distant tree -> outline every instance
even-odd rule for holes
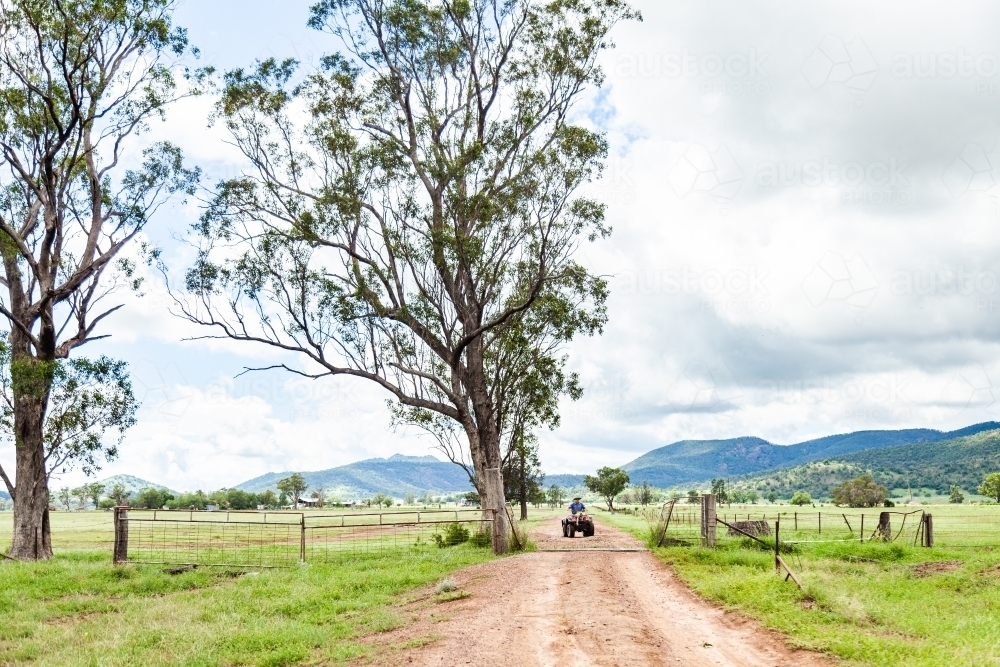
[[[312,489],[314,499],[316,499],[317,507],[322,508],[324,507],[326,499],[326,492],[322,486],[317,486]]]
[[[835,505],[846,505],[850,507],[873,507],[882,505],[889,496],[885,487],[876,483],[871,475],[865,474],[853,480],[847,481],[833,489],[833,501]]]
[[[751,489],[746,492],[746,501],[753,504],[757,504],[760,498],[758,491],[755,489]]]
[[[809,505],[813,502],[809,493],[804,491],[796,491],[793,495],[790,501],[790,504],[800,506]]]
[[[97,482],[93,482],[85,485],[88,497],[93,504],[96,510],[99,506],[101,497],[104,493],[107,485]]]
[[[209,501],[209,499],[203,491],[199,490],[193,493],[183,493],[178,497],[167,500],[165,504],[170,509],[185,509],[204,510]],[[220,499],[215,502],[221,502]]]
[[[387,495],[381,492],[378,492],[372,496],[369,502],[370,504],[374,504],[376,507],[380,508],[385,501],[387,497]]]
[[[59,498],[60,502],[64,505],[64,507],[68,512],[71,508],[72,494],[70,487],[63,487],[59,492]]]
[[[435,501],[433,495],[428,490],[424,495],[421,502],[425,505],[432,505]]]
[[[465,493],[463,497],[466,503],[471,504],[481,504],[481,499],[480,494],[476,491],[471,491],[466,493]]]
[[[173,495],[166,490],[152,487],[148,487],[140,491],[134,500],[133,506],[138,508],[159,509],[167,505],[169,501],[173,499]]]
[[[964,494],[959,486],[951,485],[950,490],[949,503],[954,504],[960,504],[964,503]]]
[[[289,499],[285,491],[281,491],[278,497],[278,503],[281,508],[289,504]]]
[[[687,502],[690,504],[698,504],[700,501],[700,495],[698,491],[693,489],[688,491],[687,496]]]
[[[294,508],[298,510],[299,501],[303,492],[309,487],[302,475],[298,473],[294,473],[288,477],[279,480],[276,485],[279,490],[288,496],[293,500]]]
[[[726,504],[730,502],[729,495],[727,491],[725,479],[711,479],[711,493],[716,496],[716,502],[720,504]]]
[[[73,497],[77,502],[77,509],[80,510],[85,509],[88,497],[88,490],[86,485],[72,489],[71,493]]]
[[[267,489],[258,496],[259,503],[269,510],[278,506],[279,506],[279,500],[275,493],[271,490]]]
[[[547,495],[549,503],[553,507],[560,507],[565,499],[565,494],[562,488],[554,484],[548,489]]]
[[[584,484],[588,489],[604,498],[610,512],[614,511],[613,501],[626,488],[630,481],[628,473],[620,468],[613,468],[605,466],[598,470],[596,476],[585,475]]]
[[[530,503],[537,508],[540,507],[546,503],[548,497],[546,491],[540,486],[533,490],[532,495],[529,496],[528,501]]]
[[[115,501],[117,506],[123,506],[127,504],[130,496],[130,494],[122,482],[116,482],[108,492],[108,496]]]
[[[994,499],[1000,502],[1000,472],[986,474],[982,483],[978,488],[980,494]]]
[[[404,497],[404,504],[408,506],[414,505],[416,501],[415,498],[415,494],[412,492],[407,492]]]
[[[778,498],[778,494],[772,490],[767,493],[766,498],[770,504],[774,504]]]
[[[635,487],[635,498],[638,503],[644,506],[648,505],[653,501],[654,489],[649,483],[648,481],[644,481]]]
[[[527,509],[529,497],[540,488],[544,480],[544,476],[538,456],[538,444],[537,437],[530,433],[525,432],[524,427],[519,427],[517,433],[513,434],[503,461],[503,478],[506,498],[519,503],[520,507],[520,517],[523,521],[528,518]]]

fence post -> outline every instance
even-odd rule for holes
[[[820,536],[821,534],[821,526],[822,528],[821,519],[821,512],[819,512],[818,515],[818,532]]]
[[[128,557],[128,512],[126,507],[114,507],[114,528],[115,534],[113,552],[113,564],[117,565],[127,563]]]
[[[794,530],[796,531],[798,530],[797,523],[797,512],[798,511],[794,512]]]
[[[780,574],[780,551],[779,553],[780,537],[779,533],[780,527],[780,520],[775,520],[775,567],[776,573]]]
[[[300,563],[306,563],[306,530],[304,513],[300,517]]]
[[[704,494],[702,498],[702,545],[709,548],[714,548],[716,541],[716,496],[713,494]]]
[[[864,515],[862,512],[861,516],[860,525],[860,534],[859,532],[860,538],[859,540],[862,544],[864,541]]]
[[[923,546],[930,548],[934,546],[933,526],[932,515],[928,513],[923,516],[924,526],[924,542]]]

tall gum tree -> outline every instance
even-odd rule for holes
[[[0,283],[0,312],[9,325],[10,417],[3,418],[15,443],[15,478],[0,467],[0,475],[14,500],[14,526],[10,558],[35,559],[51,557],[48,478],[54,466],[65,469],[77,454],[90,466],[98,451],[111,452],[90,441],[64,441],[66,421],[60,412],[46,445],[47,413],[55,381],[67,370],[119,383],[118,426],[129,426],[134,410],[129,387],[122,383],[124,368],[102,358],[107,370],[59,366],[78,346],[101,337],[96,327],[120,306],[106,303],[118,283],[134,281],[134,265],[119,254],[141,231],[155,210],[175,191],[193,192],[198,173],[184,169],[179,149],[167,143],[149,145],[135,169],[122,166],[134,138],[177,97],[195,93],[208,71],[188,72],[195,84],[179,92],[171,66],[188,51],[186,34],[171,24],[173,0],[0,0],[0,257],[4,267]]]
[[[302,76],[296,62],[268,60],[227,73],[217,114],[252,167],[239,178],[222,182],[200,225],[200,257],[186,275],[187,296],[178,299],[184,315],[217,331],[205,335],[254,341],[306,356],[309,365],[279,365],[308,377],[349,374],[375,382],[393,395],[398,420],[427,425],[439,420],[458,425],[485,508],[500,510],[494,550],[506,551],[508,535],[502,474],[502,434],[515,428],[503,422],[502,394],[518,391],[516,378],[497,383],[505,354],[556,364],[560,384],[545,391],[557,394],[569,390],[555,343],[602,326],[607,285],[572,259],[580,243],[606,235],[603,205],[574,193],[600,170],[607,146],[601,134],[570,122],[576,102],[603,81],[596,60],[616,22],[639,16],[620,0],[438,0],[324,0],[311,8],[310,26],[336,36],[344,47]]]

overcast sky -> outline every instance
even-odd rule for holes
[[[607,203],[613,236],[583,249],[581,261],[611,281],[610,322],[602,336],[573,343],[569,363],[584,378],[585,398],[564,404],[562,428],[540,434],[543,465],[548,472],[582,472],[627,462],[643,452],[680,439],[756,435],[781,444],[857,429],[925,427],[949,429],[1000,417],[1000,126],[1000,37],[996,30],[999,6],[989,3],[777,3],[637,1],[645,20],[616,29],[616,48],[605,55],[606,86],[580,109],[579,121],[605,130],[612,147],[608,170],[589,192]],[[430,453],[430,441],[389,428],[384,392],[350,379],[304,380],[274,372],[233,377],[273,353],[245,345],[181,341],[197,333],[169,314],[163,290],[150,280],[144,298],[132,299],[105,329],[114,337],[80,350],[87,355],[105,353],[128,360],[143,407],[116,460],[102,474],[129,473],[176,488],[218,488],[273,470],[314,470],[377,456]],[[214,1],[184,3],[176,15],[208,62],[224,70],[270,55],[312,61],[335,45],[305,27],[309,2]],[[207,127],[210,99],[181,104],[149,138],[170,138],[213,180],[239,172],[240,163],[220,127]],[[199,214],[193,205],[165,208],[148,231],[172,267],[183,268],[191,256],[176,239]],[[0,460],[13,468],[13,450],[0,448]],[[56,484],[82,481],[74,474]]]

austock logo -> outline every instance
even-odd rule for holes
[[[682,156],[669,171],[667,176],[669,184],[678,197],[684,198],[693,193],[701,193],[709,196],[722,203],[729,203],[736,195],[744,180],[744,175],[728,149],[723,144],[713,151],[700,144],[690,144]]]
[[[870,88],[879,71],[877,61],[859,36],[849,43],[834,35],[827,35],[802,66],[802,72],[813,89],[817,90],[829,84],[842,84],[853,93],[860,96]],[[855,101],[859,107],[863,102],[860,98]]]

